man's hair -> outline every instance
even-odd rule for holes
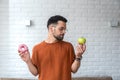
[[[67,21],[67,19],[62,16],[58,15],[57,15],[50,17],[47,23],[47,28],[48,28],[50,24],[57,24],[58,21],[62,21],[66,23]]]

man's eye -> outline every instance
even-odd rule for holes
[[[62,28],[60,28],[60,30],[65,30]]]

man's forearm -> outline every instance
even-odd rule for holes
[[[81,62],[76,60],[75,59],[71,67],[72,72],[75,73],[77,72],[80,66]]]
[[[39,75],[38,74],[38,71],[36,67],[33,65],[31,60],[27,62],[27,66],[28,66],[30,72],[35,76]]]

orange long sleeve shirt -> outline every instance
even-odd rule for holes
[[[39,76],[39,80],[71,80],[71,66],[75,58],[74,49],[71,43],[70,43],[63,41],[59,41],[55,43],[47,43],[44,41],[39,44],[35,46],[34,45],[32,57],[32,62],[36,67],[38,70]]]

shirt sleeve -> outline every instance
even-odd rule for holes
[[[33,64],[37,67],[38,66],[38,62],[36,61],[38,61],[37,58],[38,60],[37,55],[36,47],[34,47],[32,51],[32,58],[31,59]]]
[[[75,53],[73,45],[71,43],[70,50],[70,60],[71,66],[74,61],[75,59]]]

